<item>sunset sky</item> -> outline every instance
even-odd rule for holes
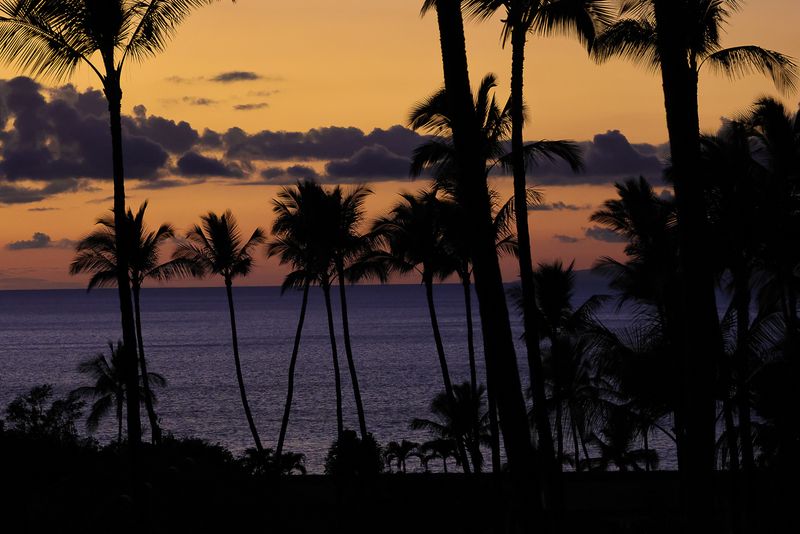
[[[233,209],[244,230],[271,225],[270,202],[280,185],[314,173],[327,183],[370,182],[375,193],[368,206],[372,216],[389,207],[400,190],[416,190],[426,183],[407,179],[407,155],[418,139],[403,127],[410,107],[442,85],[441,60],[434,16],[419,18],[420,0],[303,0],[292,2],[241,0],[202,8],[183,25],[165,53],[145,63],[128,65],[123,83],[129,158],[128,200],[135,206],[148,198],[150,225],[168,221],[182,230],[208,210]],[[621,244],[606,242],[587,219],[594,208],[613,194],[613,182],[635,174],[656,175],[666,140],[660,78],[621,59],[595,66],[577,42],[561,38],[533,38],[528,48],[525,95],[531,112],[526,139],[571,139],[587,143],[587,175],[572,177],[552,168],[530,178],[545,192],[547,205],[530,213],[536,261],[561,257],[587,269],[599,255],[620,254]],[[0,200],[0,289],[70,287],[85,283],[66,274],[72,246],[110,206],[111,183],[102,177],[111,160],[102,131],[102,95],[88,90],[99,85],[89,70],[79,70],[67,89],[64,82],[12,80],[21,73],[2,64],[0,78]],[[757,44],[800,59],[800,3],[796,0],[752,0],[731,19],[725,45]],[[701,80],[701,128],[715,132],[722,118],[743,111],[758,95],[779,95],[767,80],[753,76],[734,83],[705,72]],[[499,21],[468,24],[469,71],[475,84],[489,71],[499,75],[498,97],[507,98],[510,51],[501,49]],[[245,283],[255,285],[280,283],[283,269],[262,259],[256,272]],[[505,198],[510,194],[510,180],[496,177],[493,184]],[[516,272],[512,263],[505,262],[506,279],[513,282]],[[793,110],[797,106],[797,94],[781,96]]]

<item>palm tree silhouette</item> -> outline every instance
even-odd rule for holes
[[[781,304],[786,327],[786,340],[784,352],[787,359],[800,351],[800,320],[798,316],[798,294],[800,290],[800,256],[795,245],[800,237],[800,197],[797,193],[800,183],[800,112],[790,113],[783,104],[773,98],[763,98],[758,100],[745,120],[749,130],[758,144],[754,159],[762,172],[766,172],[762,193],[764,206],[761,223],[770,231],[763,234],[765,239],[762,261],[770,279],[761,294],[767,299],[769,294],[776,295]]]
[[[486,389],[481,386],[474,392],[469,382],[453,385],[453,393],[452,397],[442,393],[437,394],[432,401],[430,410],[436,419],[414,418],[410,426],[412,430],[426,430],[437,438],[451,440],[458,446],[459,442],[466,443],[467,447],[472,453],[472,462],[476,472],[480,471],[483,459],[480,449],[480,444],[488,442],[489,438],[488,429],[488,413],[484,411],[483,395]],[[459,452],[459,456],[463,461],[464,455]],[[468,467],[462,464],[467,473]]]
[[[524,87],[525,50],[529,32],[544,36],[558,32],[577,37],[582,42],[590,46],[596,35],[598,26],[612,22],[611,2],[607,0],[467,0],[463,5],[469,14],[481,19],[488,19],[501,9],[505,12],[501,43],[505,46],[510,39],[512,47],[511,83],[511,94],[509,102],[509,116],[511,123],[511,166],[513,173],[514,195],[517,213],[527,213],[527,176],[530,171],[526,162],[523,132],[525,118]],[[534,405],[542,406],[541,410],[534,408],[537,426],[538,444],[543,460],[552,464],[554,457],[553,438],[545,406],[545,388],[543,379],[541,349],[537,339],[526,338],[527,354]],[[516,219],[516,231],[519,241],[519,253],[518,257],[523,298],[525,303],[536,303],[528,217],[524,216]],[[522,312],[525,331],[537,331],[535,310],[525,307]]]
[[[621,471],[636,471],[657,469],[658,463],[658,455],[654,450],[636,449],[635,444],[637,431],[632,419],[623,407],[618,406],[613,409],[604,426],[600,435],[592,433],[590,441],[600,452],[600,457],[592,459],[594,467],[605,471],[612,465]]]
[[[785,89],[793,88],[797,79],[796,67],[791,59],[779,53],[753,46],[723,49],[721,44],[722,28],[729,15],[740,6],[737,0],[635,0],[622,2],[622,19],[608,28],[595,40],[593,53],[600,62],[614,55],[622,55],[661,72],[679,225],[680,259],[683,276],[682,291],[685,300],[691,298],[684,306],[685,342],[682,347],[685,368],[693,371],[683,376],[685,396],[683,406],[685,431],[681,439],[685,444],[686,454],[681,456],[680,468],[684,475],[684,509],[687,521],[701,528],[711,528],[711,506],[702,505],[713,494],[711,476],[714,464],[715,429],[714,424],[715,410],[712,384],[714,380],[714,359],[710,355],[721,354],[722,346],[710,258],[708,254],[709,230],[705,209],[700,160],[701,153],[698,96],[699,75],[703,65],[734,78],[749,72],[761,72],[769,75],[778,86]]]
[[[286,402],[276,449],[277,457],[282,454],[293,399],[295,370],[306,313],[310,286],[316,283],[327,291],[326,306],[329,300],[331,251],[329,243],[324,240],[327,219],[323,218],[325,194],[319,186],[310,181],[301,181],[294,187],[283,187],[273,202],[273,211],[276,216],[272,228],[273,237],[268,244],[267,251],[268,257],[279,256],[281,264],[290,264],[293,269],[286,277],[281,288],[282,293],[291,288],[301,288],[303,293],[299,318],[289,368]],[[337,385],[337,428],[340,434],[343,428],[341,404],[341,390],[332,318],[329,305],[327,307]]]
[[[397,463],[398,472],[406,473],[407,471],[406,464],[407,460],[417,455],[418,446],[420,444],[403,439],[400,443],[393,441],[388,443],[384,452],[384,456],[386,460],[387,465],[391,470],[392,462],[393,461]]]
[[[441,438],[437,438],[423,443],[419,448],[420,452],[425,455],[429,461],[432,459],[441,459],[443,471],[446,475],[448,472],[448,466],[447,462],[449,458],[459,459],[458,455],[456,445],[454,440]]]
[[[237,221],[229,209],[221,215],[211,212],[201,217],[201,224],[194,226],[179,243],[173,258],[186,266],[194,276],[203,277],[208,274],[218,275],[222,277],[225,285],[230,317],[233,352],[239,391],[246,418],[254,441],[259,454],[263,454],[263,448],[255,425],[246,394],[239,353],[232,285],[234,278],[248,276],[253,266],[253,251],[266,241],[264,231],[258,227],[247,240],[243,239]]]
[[[458,193],[467,214],[467,228],[474,237],[470,247],[482,325],[482,333],[489,386],[496,390],[505,446],[510,469],[519,473],[521,477],[526,473],[532,473],[534,465],[531,438],[521,386],[508,311],[490,217],[490,202],[485,163],[481,148],[481,132],[470,85],[461,3],[448,0],[425,0],[422,7],[422,15],[431,10],[436,11],[441,47],[445,91],[444,95],[451,117],[448,126],[452,133],[456,167],[458,171]],[[520,482],[522,490],[530,483]],[[527,516],[520,516],[523,522]]]
[[[379,218],[373,223],[370,236],[383,250],[371,251],[368,256],[373,262],[384,260],[388,270],[393,270],[401,273],[418,272],[425,288],[427,304],[445,392],[451,403],[455,402],[453,389],[435,307],[433,284],[435,278],[444,279],[456,270],[457,264],[447,248],[444,238],[441,212],[443,203],[437,196],[436,191],[421,191],[416,195],[405,193],[401,194],[402,199],[392,207],[388,216]],[[470,471],[463,443],[458,443],[465,471]]]
[[[98,427],[101,420],[113,409],[117,420],[117,443],[122,443],[123,423],[123,411],[125,403],[127,387],[122,365],[123,351],[122,343],[118,342],[115,348],[113,343],[109,342],[110,358],[101,353],[80,363],[77,372],[87,375],[94,381],[94,385],[77,388],[70,394],[78,397],[89,398],[93,400],[86,423],[89,431],[94,432]],[[150,372],[148,378],[148,383],[161,387],[166,386],[166,381],[160,374]],[[157,400],[151,389],[146,389],[143,382],[140,388],[141,399],[147,399],[152,406]]]
[[[327,223],[332,231],[332,249],[333,271],[339,282],[339,292],[345,349],[350,377],[353,390],[362,441],[367,439],[368,434],[365,415],[355,362],[352,351],[345,284],[347,279],[355,280],[345,272],[352,262],[362,255],[369,246],[369,241],[359,233],[359,228],[364,220],[365,214],[364,203],[372,191],[364,185],[358,185],[349,190],[336,186],[327,193],[328,201],[331,206],[329,213],[332,217]]]
[[[125,225],[125,191],[121,110],[122,96],[121,79],[126,60],[142,61],[162,51],[180,23],[196,8],[212,3],[216,0],[146,0],[138,2],[108,2],[93,0],[7,0],[0,4],[0,60],[16,64],[22,71],[56,80],[68,78],[83,64],[100,79],[108,104],[110,123],[114,193],[114,222],[119,229]],[[123,360],[129,391],[127,417],[129,441],[133,444],[132,453],[141,440],[141,428],[137,385],[136,340],[133,306],[131,301],[128,259],[121,233],[117,237],[118,288],[124,348],[131,351]],[[97,64],[92,58],[96,53],[100,56]]]
[[[147,278],[162,281],[189,274],[180,262],[172,261],[160,263],[160,249],[163,244],[174,237],[174,228],[168,224],[162,224],[156,231],[148,231],[143,219],[148,205],[145,201],[135,215],[129,208],[126,213],[126,234],[124,241],[127,251],[129,274],[133,298],[139,366],[145,392],[149,392],[150,388],[142,332],[140,298],[142,285]],[[76,247],[76,255],[70,266],[70,274],[74,275],[86,272],[93,273],[88,284],[87,290],[99,287],[114,286],[117,282],[116,228],[113,216],[99,218],[96,224],[100,227],[79,241]],[[159,443],[161,439],[161,432],[153,405],[148,394],[143,397],[151,428],[152,443]]]

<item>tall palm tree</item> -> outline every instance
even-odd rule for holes
[[[416,195],[405,193],[401,194],[402,200],[393,206],[388,216],[379,218],[373,224],[369,236],[385,250],[370,251],[367,261],[385,261],[387,268],[404,274],[415,271],[421,276],[425,289],[433,335],[439,361],[445,393],[450,402],[454,402],[454,393],[435,307],[433,288],[434,278],[443,279],[453,273],[457,267],[453,257],[447,249],[444,237],[441,211],[443,202],[438,198],[436,191],[421,191]],[[468,472],[469,468],[463,443],[459,442],[462,463]]]
[[[316,283],[322,284],[329,272],[330,259],[328,244],[319,239],[324,230],[323,210],[318,205],[325,197],[323,192],[314,182],[299,182],[295,187],[283,188],[273,202],[273,211],[276,216],[272,228],[273,237],[268,244],[267,251],[268,257],[279,256],[281,264],[290,264],[293,269],[286,277],[281,288],[282,293],[291,288],[300,288],[302,292],[301,308],[289,368],[286,402],[276,449],[276,456],[281,457],[289,420],[293,396],[295,371],[306,314],[310,286]],[[341,395],[340,390],[337,394],[337,413],[341,427]],[[334,364],[338,370],[338,357]],[[335,347],[335,336],[331,339]]]
[[[253,266],[253,254],[256,248],[266,241],[265,232],[258,227],[248,239],[244,240],[232,211],[228,210],[221,215],[211,212],[201,217],[201,224],[194,226],[178,244],[174,258],[189,266],[190,271],[194,276],[203,277],[208,274],[221,276],[225,285],[230,317],[233,352],[237,378],[241,400],[247,421],[254,441],[259,454],[263,454],[263,448],[255,425],[246,394],[239,353],[232,285],[234,278],[248,276]]]
[[[335,217],[328,221],[331,226],[333,271],[339,282],[339,292],[345,350],[358,418],[361,439],[366,440],[368,435],[365,415],[355,362],[352,351],[345,284],[347,278],[354,279],[346,274],[346,268],[368,248],[369,241],[358,232],[365,216],[364,203],[372,191],[364,185],[359,185],[349,190],[345,190],[339,186],[334,187],[327,195],[331,208],[330,214]]]
[[[764,232],[765,241],[761,261],[770,278],[764,292],[777,295],[782,307],[786,328],[785,354],[790,358],[795,358],[800,351],[800,320],[798,316],[798,294],[800,290],[800,254],[795,245],[800,235],[800,112],[791,113],[784,105],[772,98],[762,98],[757,101],[745,121],[757,144],[753,159],[766,174],[763,181],[763,205],[762,222],[769,232]]]
[[[129,274],[133,298],[139,366],[145,392],[149,392],[150,388],[142,334],[140,298],[142,285],[148,279],[163,281],[188,274],[184,265],[175,261],[160,263],[160,249],[166,242],[174,237],[174,228],[168,224],[162,224],[156,231],[149,231],[144,222],[144,215],[148,205],[145,201],[135,215],[129,208],[126,213],[126,234],[124,241],[127,251]],[[86,290],[116,285],[118,279],[116,271],[118,262],[116,228],[113,216],[99,218],[96,224],[100,227],[79,241],[76,247],[76,255],[70,266],[70,274],[93,273]],[[149,395],[143,397],[151,428],[151,436],[153,443],[159,443],[161,439],[161,432],[156,414]]]
[[[471,191],[463,185],[466,178],[459,163],[455,129],[457,122],[451,107],[445,87],[417,105],[412,111],[408,122],[412,128],[427,130],[435,136],[416,149],[412,161],[411,175],[418,176],[426,169],[432,170],[438,187],[446,190],[459,205],[464,217],[463,231],[469,235],[469,251],[476,277],[476,290],[478,285],[478,269],[474,255],[475,231],[471,224],[476,216],[469,208]],[[476,148],[484,182],[494,168],[511,168],[511,158],[507,151],[508,134],[511,128],[510,102],[501,108],[492,94],[496,85],[496,78],[491,74],[484,77],[471,104],[471,109],[478,126],[478,132]],[[582,165],[577,145],[567,141],[537,141],[524,146],[525,157],[531,161],[563,159],[576,170]],[[489,233],[495,246],[494,256],[497,257],[496,239],[497,235],[495,224],[490,224]],[[494,400],[491,373],[487,359],[487,379],[490,391],[490,399]],[[492,203],[492,193],[488,192],[490,207]],[[489,346],[484,337],[484,349]]]
[[[504,46],[511,40],[512,49],[510,114],[511,124],[511,162],[517,213],[527,213],[527,175],[530,171],[526,163],[523,132],[525,118],[524,85],[525,50],[529,32],[539,35],[562,33],[574,36],[590,47],[599,26],[611,22],[611,2],[607,0],[467,0],[464,5],[468,13],[482,19],[489,18],[501,9],[505,14],[502,35],[502,42]],[[553,439],[545,406],[545,388],[543,379],[541,349],[536,339],[526,339],[527,354],[541,456],[543,460],[552,462],[554,455]],[[524,303],[536,302],[528,216],[516,219],[516,231],[519,241],[519,267]],[[537,331],[535,311],[523,307],[523,321],[526,331]]]
[[[684,431],[681,437],[686,453],[681,458],[681,470],[684,475],[683,494],[687,521],[701,528],[711,525],[710,506],[702,505],[712,494],[711,474],[714,465],[715,409],[712,388],[715,356],[722,353],[722,344],[711,263],[706,246],[709,236],[699,164],[701,153],[698,99],[699,74],[704,65],[733,77],[754,71],[768,74],[781,87],[789,89],[796,83],[796,67],[791,59],[779,53],[752,46],[723,49],[721,44],[722,28],[727,18],[741,3],[737,0],[623,0],[622,19],[610,27],[594,41],[594,54],[599,61],[615,55],[622,55],[660,70],[665,100],[666,119],[670,142],[673,177],[677,206],[684,306],[685,342],[683,346]]]
[[[522,490],[530,483],[522,480],[525,474],[533,472],[534,462],[529,429],[500,268],[496,252],[490,217],[490,201],[485,164],[480,148],[480,128],[474,105],[469,76],[463,20],[460,0],[424,0],[422,14],[435,9],[439,32],[444,76],[445,98],[452,116],[450,124],[458,174],[458,189],[466,212],[468,228],[474,237],[470,247],[480,312],[488,381],[497,392],[498,407],[509,467],[520,476],[519,483]]]
[[[80,363],[77,372],[87,375],[94,381],[93,385],[78,388],[70,394],[74,396],[88,398],[93,400],[86,423],[88,430],[93,432],[98,428],[100,421],[114,408],[117,421],[117,442],[122,443],[123,425],[123,413],[126,396],[126,382],[122,368],[123,348],[120,341],[116,346],[109,341],[110,359],[101,353]],[[166,386],[166,381],[160,374],[150,372],[148,382],[161,387]],[[151,405],[157,400],[151,389],[145,389],[143,382],[140,388],[140,394],[142,398],[148,398]]]
[[[470,383],[475,391],[479,387],[475,354],[472,302],[472,264],[469,251],[471,236],[465,231],[464,212],[457,202],[453,201],[442,205],[442,221],[445,244],[448,251],[455,261],[455,270],[461,282],[464,298],[467,333],[467,341],[470,372]],[[516,215],[513,197],[502,206],[497,205],[497,194],[492,191],[493,215],[493,224],[498,255],[517,255],[517,240],[513,230]],[[500,454],[500,435],[495,395],[491,387],[487,387],[487,396],[489,408],[492,457],[492,467],[495,472],[500,472],[502,468]],[[529,189],[530,204],[537,203],[542,199],[537,190]],[[436,183],[437,188],[449,189],[448,184]]]
[[[112,151],[112,170],[114,189],[114,217],[116,226],[121,229],[125,223],[125,191],[121,118],[122,90],[121,84],[123,69],[128,59],[142,61],[163,51],[178,27],[194,9],[210,4],[216,0],[146,0],[142,1],[64,0],[1,0],[0,5],[0,60],[16,64],[22,71],[60,81],[71,76],[79,66],[85,66],[100,79],[108,103]],[[141,442],[141,428],[137,385],[136,340],[133,309],[131,298],[127,251],[124,247],[119,233],[117,245],[119,251],[117,277],[124,348],[131,352],[123,360],[129,388],[127,418],[129,440],[135,447]]]

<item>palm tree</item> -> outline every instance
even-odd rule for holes
[[[437,394],[432,401],[430,410],[436,419],[414,418],[410,425],[412,430],[427,430],[436,438],[451,440],[458,446],[459,442],[467,444],[467,448],[473,452],[472,457],[473,466],[476,471],[480,471],[483,459],[480,449],[480,445],[488,441],[488,413],[484,411],[483,396],[485,389],[481,386],[474,392],[469,382],[453,385],[453,393],[452,397],[442,393]],[[462,464],[466,473],[469,467]],[[459,456],[463,461],[464,455],[459,452]]]
[[[593,296],[576,309],[572,305],[575,286],[574,262],[566,266],[560,261],[540,264],[534,275],[537,300],[534,306],[529,306],[538,316],[538,332],[525,332],[525,338],[546,339],[549,343],[549,351],[543,365],[546,380],[550,381],[552,393],[550,405],[554,406],[555,417],[556,457],[561,464],[565,458],[564,447],[564,436],[572,432],[575,447],[574,454],[578,453],[578,438],[583,439],[583,435],[579,436],[577,430],[585,428],[590,408],[587,403],[594,402],[591,369],[587,369],[588,347],[578,338],[598,325],[596,313],[607,297],[600,295]],[[519,285],[512,294],[519,310],[524,313],[524,295]],[[534,404],[534,417],[538,409]],[[576,470],[581,465],[577,461]]]
[[[448,466],[447,462],[449,458],[459,459],[455,443],[452,439],[437,438],[423,443],[419,448],[421,453],[425,455],[429,459],[441,459],[443,471],[446,475],[448,472]]]
[[[266,241],[265,232],[258,227],[248,239],[244,240],[232,212],[228,210],[221,215],[211,212],[201,217],[201,225],[195,225],[179,243],[174,258],[187,265],[194,276],[203,277],[208,274],[220,275],[225,283],[230,318],[233,352],[239,390],[245,414],[252,436],[259,454],[264,452],[247,399],[240,361],[232,287],[234,278],[247,276],[252,269],[254,249]]]
[[[407,460],[419,454],[417,452],[419,447],[418,443],[408,441],[404,439],[400,443],[393,441],[388,443],[384,452],[384,456],[386,460],[387,466],[391,469],[393,461],[397,463],[398,472],[407,473],[406,464]]]
[[[110,358],[101,353],[80,363],[78,367],[78,372],[89,376],[95,383],[91,386],[81,387],[73,391],[70,395],[94,399],[86,423],[89,431],[94,432],[98,427],[101,420],[108,414],[110,410],[114,409],[117,421],[117,442],[122,443],[123,423],[123,410],[125,403],[127,387],[124,374],[122,370],[122,360],[124,353],[121,341],[115,347],[113,343],[109,342]],[[151,405],[157,400],[152,390],[145,388],[144,381],[139,389],[141,398],[147,399]],[[161,387],[166,386],[166,381],[160,374],[150,372],[148,378],[148,383]]]
[[[0,60],[17,65],[20,69],[33,75],[62,80],[71,76],[79,66],[87,66],[100,80],[108,103],[111,137],[114,192],[114,222],[119,229],[125,225],[125,191],[121,118],[122,89],[121,84],[123,68],[128,58],[140,62],[163,51],[177,27],[194,9],[210,4],[216,0],[146,0],[137,2],[85,0],[2,0],[0,7]],[[129,389],[127,417],[128,435],[134,451],[142,439],[137,385],[136,340],[133,309],[131,299],[127,251],[123,246],[121,232],[117,237],[118,263],[117,278],[124,348],[131,351],[123,360]],[[92,58],[99,54],[99,62]]]
[[[657,469],[658,463],[658,454],[652,450],[634,448],[637,435],[637,431],[632,419],[623,406],[617,406],[612,409],[600,436],[592,433],[590,441],[600,452],[600,457],[592,460],[594,467],[605,471],[612,465],[620,471],[637,471]]]
[[[489,384],[497,391],[498,406],[509,467],[521,476],[533,472],[534,463],[524,398],[522,393],[508,311],[490,217],[490,201],[485,164],[480,148],[480,128],[474,105],[469,76],[461,3],[454,0],[424,0],[422,14],[432,9],[436,11],[441,47],[445,90],[444,97],[452,116],[449,126],[452,134],[456,166],[458,170],[458,189],[467,217],[468,230],[474,238],[470,247],[481,318],[482,332]],[[520,482],[523,488],[530,482]]]
[[[475,391],[478,387],[477,368],[475,354],[473,317],[472,308],[472,264],[469,251],[471,236],[465,231],[464,210],[454,201],[441,205],[446,209],[441,210],[444,239],[448,252],[455,261],[455,270],[461,282],[464,298],[467,329],[467,341],[470,372],[470,383]],[[517,255],[517,241],[513,229],[516,212],[513,198],[501,206],[497,206],[497,194],[492,191],[493,215],[493,224],[498,255],[508,254]],[[490,386],[487,391],[490,421],[493,472],[501,471],[499,424],[494,392]],[[537,190],[529,189],[529,199],[531,204],[540,202],[541,197]],[[440,182],[435,186],[443,186]],[[448,189],[445,183],[444,191]]]
[[[707,249],[709,235],[699,163],[701,154],[698,100],[699,73],[704,65],[735,78],[752,71],[769,74],[779,87],[790,89],[795,85],[796,67],[791,59],[776,52],[750,46],[723,49],[721,43],[722,27],[728,17],[739,5],[738,0],[624,0],[622,4],[622,19],[603,32],[594,42],[594,56],[601,61],[615,55],[622,55],[661,71],[679,225],[678,229],[684,305],[685,341],[682,348],[685,369],[693,369],[683,375],[685,425],[681,439],[686,445],[680,468],[683,473],[686,520],[700,528],[711,525],[710,506],[702,505],[712,494],[711,474],[714,464],[714,427],[715,407],[711,385],[714,380],[714,356],[722,353],[722,343],[716,306],[713,275]]]
[[[512,47],[511,88],[509,111],[511,122],[511,167],[513,171],[514,193],[517,213],[527,213],[527,175],[529,171],[526,164],[523,130],[525,121],[524,84],[525,49],[529,33],[544,35],[563,33],[575,36],[590,47],[599,26],[611,22],[611,3],[607,0],[467,0],[464,5],[469,14],[482,19],[489,18],[499,10],[506,11],[501,39],[504,47],[510,39]],[[533,408],[536,418],[540,450],[543,461],[550,462],[554,459],[553,439],[545,406],[545,387],[543,379],[541,349],[537,339],[525,338],[534,405],[542,408]],[[519,267],[524,302],[536,303],[528,217],[524,216],[516,219],[516,231],[519,241]],[[523,320],[526,331],[537,331],[537,318],[534,310],[523,307]]]
[[[373,192],[365,185],[359,185],[347,191],[337,186],[327,193],[331,209],[330,214],[333,218],[328,221],[331,226],[333,271],[339,282],[339,292],[345,349],[350,377],[353,390],[362,442],[368,435],[364,409],[352,350],[345,285],[346,278],[354,279],[346,274],[347,267],[368,248],[368,240],[359,234],[359,227],[363,223],[365,215],[364,205],[366,198]]]
[[[289,368],[286,402],[276,449],[276,454],[279,458],[282,452],[289,420],[293,395],[295,370],[306,313],[310,286],[318,282],[323,287],[329,287],[329,282],[325,282],[329,274],[330,257],[328,244],[318,239],[326,228],[321,216],[324,210],[317,205],[325,198],[322,189],[312,182],[307,181],[298,183],[295,187],[282,189],[273,201],[273,211],[276,215],[272,229],[273,238],[268,244],[267,253],[269,257],[279,256],[281,264],[290,264],[294,270],[286,276],[281,288],[282,293],[291,288],[301,288],[303,293],[299,318]],[[340,432],[343,426],[341,419],[341,388],[337,385],[337,412]],[[331,329],[332,347],[335,353],[335,337]],[[334,364],[338,374],[338,358],[334,357]],[[329,323],[332,327],[332,316],[329,315]],[[326,296],[326,303],[331,299]]]
[[[444,279],[456,270],[456,264],[453,257],[447,249],[444,237],[441,213],[443,201],[438,198],[435,191],[421,191],[416,195],[405,193],[401,194],[402,200],[393,206],[388,216],[377,219],[373,224],[369,237],[385,249],[369,252],[366,261],[378,262],[384,260],[388,268],[403,274],[416,271],[420,274],[425,290],[431,324],[446,396],[454,403],[454,393],[436,313],[433,290],[434,278]],[[465,470],[470,470],[462,443],[458,444]]]
[[[771,98],[762,98],[757,101],[745,121],[757,144],[753,159],[766,175],[763,182],[763,204],[762,223],[769,231],[762,234],[765,241],[760,262],[771,277],[762,293],[768,300],[772,294],[781,303],[786,327],[785,355],[789,358],[796,357],[800,350],[800,320],[798,316],[798,293],[800,289],[800,255],[795,245],[800,237],[800,167],[800,112],[790,113],[783,104]]]
[[[144,215],[148,205],[146,201],[140,207],[136,215],[129,208],[126,214],[126,223],[127,235],[124,240],[127,253],[133,299],[139,366],[145,392],[149,392],[150,388],[142,334],[140,298],[141,288],[145,280],[152,279],[162,281],[188,274],[181,264],[175,261],[160,263],[160,249],[163,244],[174,237],[174,228],[168,224],[162,224],[156,231],[148,231],[144,221]],[[70,266],[70,274],[74,275],[87,272],[93,273],[86,290],[116,285],[118,278],[116,272],[118,262],[116,248],[116,228],[113,216],[106,216],[97,220],[99,228],[82,239],[76,246],[76,255]],[[153,443],[159,443],[161,439],[161,432],[156,414],[149,395],[144,395],[144,401],[151,428],[151,436]]]

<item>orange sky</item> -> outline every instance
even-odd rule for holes
[[[366,131],[404,123],[410,105],[441,85],[441,66],[434,18],[419,19],[420,0],[304,0],[290,3],[270,0],[239,0],[234,6],[227,2],[198,11],[181,29],[166,53],[142,65],[130,65],[124,80],[126,114],[137,104],[145,105],[149,114],[187,121],[196,129],[210,128],[220,131],[236,126],[253,133],[264,129],[302,131],[321,126],[354,126]],[[620,60],[599,67],[590,62],[579,45],[566,39],[533,39],[528,49],[526,97],[533,115],[526,132],[527,138],[570,138],[583,141],[608,130],[621,130],[631,142],[662,143],[666,140],[659,78]],[[269,201],[275,195],[276,186],[233,187],[211,180],[201,185],[171,189],[130,192],[131,204],[149,198],[152,223],[167,220],[183,228],[206,210],[234,209],[245,229],[270,223]],[[30,238],[34,232],[47,233],[54,241],[78,239],[107,206],[92,202],[110,195],[109,185],[98,183],[98,191],[58,195],[41,203],[0,206],[0,245]],[[800,3],[795,0],[752,0],[732,19],[725,45],[758,44],[800,58],[800,39],[796,30],[800,14]],[[553,235],[582,237],[591,209],[572,211],[534,212],[532,218],[537,258],[576,258],[579,268],[588,267],[599,254],[618,254],[621,246],[583,239],[573,244],[560,243]],[[65,274],[71,251],[57,246],[38,250],[11,251],[0,247],[0,288],[61,286],[75,282]],[[734,84],[707,74],[702,80],[701,119],[703,129],[715,130],[721,117],[741,110],[761,94],[776,94],[768,82],[753,76]],[[467,35],[473,80],[494,71],[500,80],[499,97],[507,96],[509,51],[499,48],[499,23],[470,24]],[[609,186],[547,187],[547,200],[594,207],[611,194]],[[405,181],[377,183],[369,208],[373,214],[388,206],[397,190],[418,188],[424,184]],[[263,76],[259,81],[215,85],[208,78],[226,71],[251,71]],[[275,265],[262,264],[248,283],[277,283],[281,275]],[[71,81],[81,90],[98,84],[87,71],[79,71]],[[234,104],[268,104],[252,111],[233,111]],[[19,73],[0,65],[0,79],[10,79]],[[216,102],[209,106],[190,105],[187,101],[202,98]],[[505,196],[511,191],[507,180],[497,180],[497,186]],[[513,265],[506,264],[506,279],[514,279]],[[38,207],[57,208],[53,211],[28,211]],[[786,98],[794,106],[797,94]]]

